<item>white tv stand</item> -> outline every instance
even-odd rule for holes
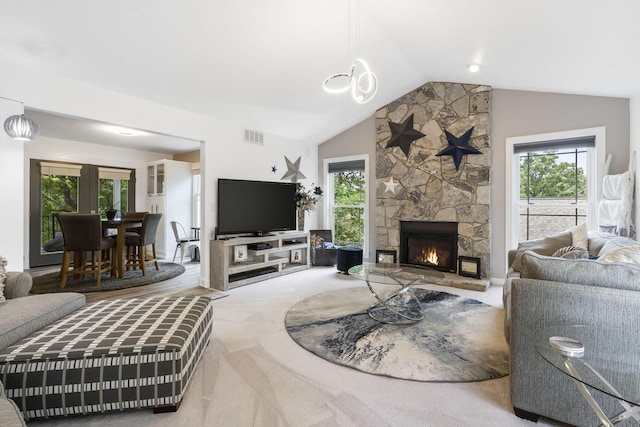
[[[309,232],[291,232],[275,233],[271,236],[257,237],[238,237],[225,240],[211,240],[210,245],[211,258],[210,263],[210,274],[212,287],[222,291],[310,268],[309,243]],[[244,252],[246,260],[237,260],[236,252]],[[268,248],[251,248],[250,245],[268,245]]]

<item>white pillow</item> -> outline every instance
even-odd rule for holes
[[[571,234],[572,238],[572,246],[583,248],[588,250],[588,232],[586,222],[576,226],[570,229]]]
[[[613,250],[598,258],[598,261],[607,262],[628,263],[638,265],[640,265],[640,245],[632,245]]]

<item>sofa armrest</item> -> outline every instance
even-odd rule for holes
[[[630,331],[640,330],[640,292],[636,291],[530,279],[513,279],[511,289],[510,369],[511,401],[514,408],[574,425],[598,425],[599,421],[586,402],[577,391],[573,382],[568,376],[559,372],[538,354],[533,343],[540,339],[544,329],[556,325],[582,325],[606,328],[618,328]],[[616,413],[616,401],[601,399],[601,403],[606,413]],[[614,384],[625,383],[619,378],[608,378]],[[640,354],[637,360],[629,363],[640,362]],[[568,389],[576,392],[567,393]]]
[[[32,286],[32,278],[30,274],[25,272],[15,272],[10,271],[6,272],[7,276],[5,282],[4,294],[7,299],[12,299],[27,296]]]

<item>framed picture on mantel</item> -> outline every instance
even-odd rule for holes
[[[476,278],[478,279],[481,278],[481,262],[480,258],[463,256],[458,256],[458,274],[461,276]]]

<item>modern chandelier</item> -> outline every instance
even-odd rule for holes
[[[353,98],[358,103],[364,103],[368,102],[375,96],[378,86],[378,82],[377,78],[366,61],[361,58],[356,58],[351,65],[349,72],[333,74],[323,81],[323,89],[329,93],[342,93],[350,90]],[[350,44],[351,34],[351,0],[349,3],[349,49],[351,48]],[[356,17],[357,28],[356,33],[356,44],[359,48],[359,17]],[[356,12],[360,12],[357,4],[357,8]]]

